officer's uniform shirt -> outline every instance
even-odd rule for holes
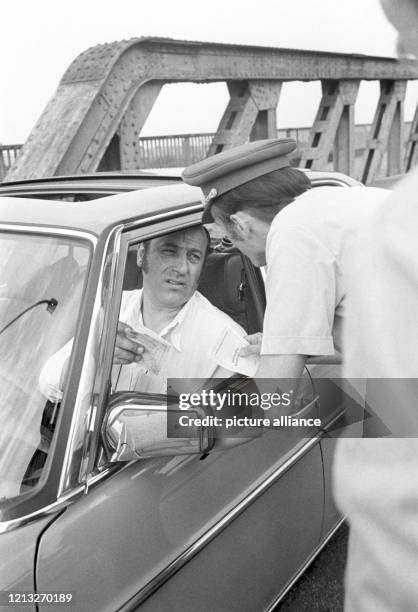
[[[347,322],[344,335],[345,361],[344,373],[346,377],[368,377],[366,401],[376,417],[365,421],[374,421],[379,428],[384,427],[386,436],[395,435],[390,439],[344,439],[339,442],[335,459],[334,486],[337,503],[350,522],[350,538],[346,586],[346,612],[385,612],[418,610],[418,308],[418,169],[410,174],[372,217],[359,235],[347,281],[348,285]]]
[[[269,230],[266,247],[267,270],[266,291],[267,304],[263,327],[262,355],[299,354],[313,356],[334,354],[335,350],[341,351],[341,327],[345,312],[345,302],[346,286],[344,276],[344,269],[351,255],[349,245],[351,239],[365,219],[387,195],[387,190],[359,186],[349,188],[325,186],[314,188],[304,193],[276,215]]]

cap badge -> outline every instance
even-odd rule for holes
[[[217,188],[212,188],[204,199],[204,203],[205,207],[208,206],[211,201],[212,200],[217,197],[218,193],[216,189]]]

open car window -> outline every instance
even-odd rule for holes
[[[134,390],[144,393],[167,393],[166,379],[173,377],[212,377],[216,370],[215,363],[208,364],[218,334],[229,328],[241,336],[260,330],[262,318],[262,306],[256,304],[256,295],[260,288],[254,286],[255,278],[250,278],[253,271],[244,261],[240,253],[229,245],[222,244],[220,237],[211,232],[211,246],[202,263],[200,273],[193,271],[193,263],[183,266],[171,252],[176,246],[170,236],[176,237],[176,233],[166,235],[167,245],[164,236],[154,239],[141,256],[144,244],[138,243],[130,245],[126,259],[119,317],[121,332],[117,337],[110,385],[113,392],[121,390]],[[152,298],[153,308],[162,307],[161,321],[158,326],[159,317],[152,316],[151,327],[143,306]],[[136,361],[133,352],[133,341],[145,348]],[[130,354],[121,355],[119,348],[120,342],[125,343]],[[171,315],[165,316],[163,310],[172,308]],[[129,329],[127,337],[121,337],[125,329]],[[142,256],[142,265],[137,262]]]

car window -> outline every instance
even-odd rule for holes
[[[66,381],[61,381],[59,390],[48,386],[45,376],[46,369],[51,368],[50,358],[58,349],[67,346],[69,358],[72,349],[67,344],[74,333],[90,256],[89,248],[85,242],[68,237],[3,231],[0,235],[0,256],[3,263],[0,272],[0,379],[1,390],[0,409],[2,420],[0,432],[0,499],[7,499],[27,492],[36,485],[41,477],[53,436],[59,411],[59,404]]]
[[[131,245],[127,255],[119,320],[121,329],[120,338],[121,345],[125,342],[127,350],[126,355],[119,350],[117,341],[114,362],[122,361],[114,368],[112,389],[137,389],[143,392],[161,393],[166,392],[164,375],[157,381],[164,368],[157,365],[164,362],[166,354],[170,354],[169,361],[173,358],[172,347],[177,348],[179,367],[174,369],[180,373],[182,334],[188,342],[188,326],[184,321],[197,316],[205,321],[205,308],[207,320],[239,330],[242,335],[260,330],[261,321],[255,310],[253,295],[254,289],[250,284],[242,256],[237,250],[221,242],[221,236],[212,231],[210,252],[206,253],[207,239],[203,229],[196,227],[196,237],[193,230],[187,230],[193,237],[183,245],[181,233],[168,234],[146,243]],[[122,362],[134,358],[130,340],[149,344],[150,350],[144,352],[145,364],[140,354],[135,365]],[[183,363],[182,377],[189,375],[187,363],[191,358],[190,354]],[[141,366],[147,365],[148,377],[141,374]],[[205,338],[206,329],[201,329],[199,338]],[[152,312],[147,315],[148,302],[152,304]],[[122,338],[123,330],[127,330],[128,338]],[[154,312],[161,308],[161,317]],[[203,368],[200,376],[206,375]],[[150,352],[155,352],[152,360]],[[193,341],[198,344],[198,337]]]
[[[248,332],[260,330],[262,317],[255,307],[243,259],[238,251],[222,245],[219,236],[211,232],[210,248],[207,252],[208,235],[202,226],[187,227],[185,239],[181,231],[161,235],[145,243],[130,243],[123,268],[122,291],[120,297],[113,296],[116,302],[120,301],[118,329],[113,356],[109,384],[110,396],[128,391],[141,394],[143,402],[187,391],[199,391],[208,379],[229,377],[238,372],[221,363],[215,355],[217,346],[225,333],[236,334],[241,340]],[[106,454],[99,450],[97,465],[101,471],[107,464]]]

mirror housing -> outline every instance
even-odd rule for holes
[[[164,395],[153,395],[122,391],[114,394],[109,403],[102,429],[102,433],[106,448],[111,462],[129,461],[145,458],[179,455],[206,454],[212,447],[214,442],[211,435],[209,427],[199,426],[184,428],[184,438],[180,427],[177,428],[176,437],[167,437],[167,421],[170,413],[179,413],[200,419],[207,415],[201,406],[194,407],[186,411],[174,410],[170,404],[170,398]]]

